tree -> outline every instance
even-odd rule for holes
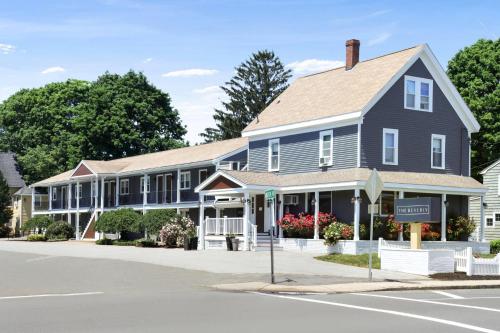
[[[229,101],[222,103],[223,109],[216,109],[213,117],[216,123],[216,128],[206,128],[205,133],[199,134],[208,142],[235,138],[241,136],[241,131],[280,94],[288,87],[288,81],[291,76],[291,71],[285,68],[280,59],[271,51],[264,50],[253,54],[250,58],[235,68],[236,73],[231,80],[227,82],[221,88],[229,98]]]
[[[472,176],[477,177],[480,170],[500,158],[500,87],[499,83],[500,79],[500,39],[490,40],[481,39],[472,45],[461,50],[449,61],[447,73],[453,83],[471,110],[481,126],[480,132],[472,135],[471,152]]]
[[[81,159],[112,159],[184,146],[183,137],[187,131],[181,123],[178,111],[172,107],[169,95],[154,87],[143,74],[130,71],[123,75],[106,73],[93,82],[77,80],[68,80],[64,82],[51,83],[39,88],[21,90],[0,104],[0,148],[15,152],[26,181],[31,183],[75,167]]]
[[[33,231],[37,229],[38,229],[38,233],[41,233],[49,227],[54,221],[47,216],[38,215],[31,218],[25,223],[22,225],[21,229],[24,231]]]
[[[138,225],[136,230],[140,232],[147,231],[147,233],[153,235],[157,235],[162,228],[164,226],[171,222],[177,215],[176,210],[172,209],[157,209],[153,210],[148,210],[140,220],[140,224]]]
[[[0,225],[5,225],[9,222],[12,217],[12,211],[10,207],[11,203],[11,198],[9,188],[7,183],[5,179],[1,173],[0,174]]]

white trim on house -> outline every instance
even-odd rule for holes
[[[495,228],[496,225],[494,215],[490,215],[492,216],[485,216],[485,228]],[[493,223],[490,225],[488,225],[489,222]]]
[[[319,134],[319,165],[320,167],[325,166],[332,166],[333,164],[333,130],[331,129],[329,130],[321,131]],[[329,147],[329,156],[324,156],[323,154],[323,150],[324,138],[327,136],[331,137],[330,138]],[[325,158],[329,159],[323,163],[322,163],[321,159],[325,159]]]
[[[124,178],[119,180],[119,195],[129,195],[130,189],[130,182],[128,178]],[[125,183],[126,185],[126,186],[124,185]],[[126,192],[125,190],[126,188]]]
[[[146,190],[148,191],[145,193],[150,193],[151,187],[151,178],[148,174],[146,177],[147,177]],[[140,177],[140,192],[141,194],[144,193],[144,176]]]
[[[436,134],[432,134],[431,137],[431,168],[434,169],[439,169],[444,170],[446,166],[446,136],[444,135]],[[442,158],[441,162],[441,166],[434,166],[434,149],[433,145],[434,139],[438,139],[441,140],[441,154]]]
[[[382,158],[382,163],[385,165],[398,165],[399,142],[399,129],[383,128],[383,133]],[[393,134],[394,136],[394,147],[386,147],[386,134]],[[386,148],[390,148],[394,149],[394,161],[387,161],[386,158]]]
[[[405,75],[404,80],[404,109],[419,111],[428,112],[432,112],[433,108],[433,80],[429,79]],[[429,103],[428,109],[424,109],[420,107],[421,101],[421,86],[423,82],[429,85],[429,96],[428,105]],[[407,81],[412,81],[415,85],[415,93],[414,106],[412,107],[407,105]]]
[[[76,193],[76,199],[81,199],[83,194],[83,184],[79,183],[77,184],[76,185],[76,189],[75,187]]]
[[[181,171],[180,174],[180,185],[179,189],[182,190],[187,190],[191,188],[191,170],[187,171]],[[187,174],[187,178],[186,176]],[[184,176],[184,180],[183,178]]]
[[[481,171],[480,174],[484,174],[486,173],[493,168],[499,164],[500,164],[500,159],[498,159],[498,160],[494,162],[490,165]]]
[[[357,167],[360,168],[361,166],[361,127],[362,123],[360,120],[357,125],[357,163]]]
[[[268,171],[279,171],[280,167],[280,139],[278,138],[274,138],[276,139],[272,139],[268,140]],[[275,168],[272,167],[272,161],[273,155],[272,146],[277,143],[278,150],[277,148],[277,167]]]

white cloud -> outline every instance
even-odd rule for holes
[[[383,43],[384,42],[392,36],[392,34],[387,32],[386,32],[379,35],[374,38],[370,39],[367,43],[368,46],[371,46]]]
[[[14,52],[16,48],[14,45],[0,43],[0,52],[4,54],[8,54]]]
[[[287,64],[286,67],[291,69],[297,74],[305,74],[327,70],[339,67],[344,66],[344,62],[337,60],[331,60],[309,59],[305,59],[307,60],[297,61]]]
[[[215,86],[209,86],[204,88],[194,89],[193,92],[197,94],[217,94],[221,92],[223,92],[222,91],[219,86]]]
[[[53,66],[55,67],[51,67],[47,68],[40,73],[43,74],[47,74],[60,72],[64,72],[66,70],[62,67],[58,66]]]
[[[192,68],[194,69],[189,69],[174,71],[168,72],[161,75],[164,77],[184,77],[203,76],[209,76],[218,73],[218,71],[213,69],[206,69]]]
[[[149,63],[154,59],[152,58],[151,57],[146,59],[142,62],[146,64],[147,63]]]

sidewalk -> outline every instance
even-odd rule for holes
[[[467,280],[451,281],[429,280],[419,280],[400,282],[391,282],[387,281],[379,282],[367,282],[345,283],[322,285],[286,285],[257,282],[240,283],[232,284],[221,284],[212,286],[214,289],[222,291],[241,292],[293,293],[326,293],[330,294],[381,291],[406,290],[445,289],[469,289],[492,288],[500,288],[500,280]]]

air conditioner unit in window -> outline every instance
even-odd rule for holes
[[[284,198],[284,205],[298,205],[299,201],[299,199],[298,195],[285,195]]]
[[[320,161],[319,162],[320,166],[326,166],[330,165],[331,162],[330,157],[320,157]]]

